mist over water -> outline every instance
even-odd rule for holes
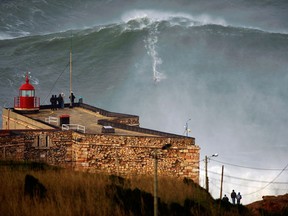
[[[201,185],[204,186],[204,164],[202,159],[215,153],[220,155],[216,158],[211,158],[208,164],[210,185],[210,191],[215,198],[219,198],[221,166],[225,165],[223,193],[229,195],[232,189],[243,194],[243,203],[246,204],[259,199],[264,195],[287,194],[288,170],[283,170],[287,164],[287,158],[288,94],[288,62],[287,5],[286,1],[217,1],[167,1],[163,2],[121,1],[72,1],[69,5],[62,1],[36,1],[32,3],[23,1],[3,1],[0,5],[1,20],[0,25],[0,107],[13,107],[13,98],[18,95],[18,89],[23,82],[26,72],[30,72],[31,82],[35,87],[42,104],[48,104],[50,95],[63,92],[68,96],[69,84],[69,51],[72,40],[73,54],[73,91],[77,97],[83,96],[85,102],[111,111],[135,114],[140,116],[140,125],[144,127],[184,135],[186,121],[191,131],[188,136],[193,136],[201,149]]]

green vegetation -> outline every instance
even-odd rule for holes
[[[103,216],[107,215],[153,215],[153,177],[141,176],[135,176],[128,180],[120,177],[107,175],[103,173],[96,173],[77,172],[50,166],[42,163],[36,163],[5,161],[0,161],[0,168],[1,175],[0,180],[0,215],[62,215],[99,215]],[[243,206],[233,206],[228,203],[224,204],[216,201],[203,189],[189,180],[183,181],[179,179],[165,178],[159,178],[158,188],[159,204],[159,215],[249,215],[247,209]],[[32,176],[38,179],[40,183],[44,185],[46,189],[45,197],[41,198],[36,195],[32,197],[24,194],[24,190],[25,178],[27,174]]]

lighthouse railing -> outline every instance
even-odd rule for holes
[[[18,96],[16,97],[14,97],[14,107],[17,108],[39,108],[40,106],[40,98],[38,97],[27,97],[29,98],[33,98],[32,104],[33,102],[33,107],[29,106],[30,107],[25,107],[28,105],[26,104],[21,104],[21,100],[23,100],[20,98],[24,98],[26,97]]]
[[[34,97],[34,106],[35,108],[39,108],[40,106],[40,98],[38,97]]]
[[[14,107],[18,107],[16,108],[20,107],[20,97],[14,97]]]

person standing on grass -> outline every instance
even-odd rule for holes
[[[238,206],[239,205],[242,198],[241,194],[240,193],[239,191],[236,197],[237,201]]]
[[[226,193],[222,199],[224,202],[228,203],[229,201],[229,199],[226,195]]]
[[[235,204],[236,194],[236,193],[233,189],[231,195],[232,203]]]

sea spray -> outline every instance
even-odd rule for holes
[[[159,23],[157,22],[153,27],[149,29],[149,33],[147,37],[144,41],[145,43],[145,47],[149,56],[151,56],[152,60],[153,75],[153,79],[156,83],[166,78],[166,76],[161,72],[160,71],[160,65],[162,64],[162,60],[157,51],[158,33],[159,35],[158,28]]]

